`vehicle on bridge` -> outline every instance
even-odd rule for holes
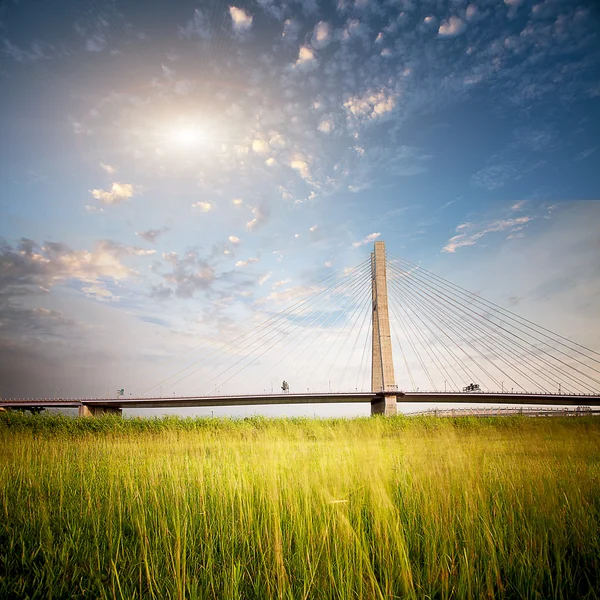
[[[479,384],[471,383],[470,384],[466,386],[463,388],[463,392],[477,391],[481,391],[480,388]]]

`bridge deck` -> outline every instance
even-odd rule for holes
[[[120,408],[165,408],[276,405],[325,403],[371,403],[382,395],[372,392],[350,392],[348,393],[326,393],[276,394],[220,396],[150,397],[89,398],[71,399],[8,399],[0,400],[0,407],[11,408],[44,407],[71,408],[83,405]],[[441,404],[453,403],[472,404],[514,404],[521,405],[588,406],[600,406],[600,395],[578,395],[529,393],[457,392],[397,392],[398,402]]]

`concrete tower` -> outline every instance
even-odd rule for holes
[[[372,391],[383,394],[372,402],[371,414],[383,414],[387,416],[395,415],[397,411],[396,397],[397,387],[395,380],[388,309],[387,279],[386,270],[386,251],[384,242],[375,242],[373,251],[371,255],[372,291]]]

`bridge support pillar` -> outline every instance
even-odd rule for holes
[[[372,288],[372,365],[371,390],[380,394],[372,403],[371,415],[380,414],[391,416],[397,414],[395,374],[394,370],[388,307],[388,301],[385,242],[375,242],[371,260]]]
[[[389,394],[385,394],[373,400],[371,404],[371,415],[397,416],[397,399],[396,395]]]
[[[122,409],[117,407],[104,406],[100,406],[81,404],[78,409],[78,417],[86,417],[107,415],[122,416]]]

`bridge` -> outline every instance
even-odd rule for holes
[[[81,416],[121,413],[126,408],[167,408],[338,403],[370,403],[372,414],[395,415],[398,401],[442,405],[452,403],[508,405],[600,406],[600,354],[595,351],[486,300],[402,258],[387,256],[384,242],[375,242],[371,256],[353,269],[330,275],[315,283],[308,294],[239,335],[227,340],[221,336],[200,342],[201,357],[165,376],[144,391],[126,396],[121,389],[114,397],[7,399],[0,400],[0,407],[7,409],[77,408]],[[282,392],[220,393],[220,389],[238,380],[237,389],[251,387],[246,378],[250,367],[264,362],[269,374],[288,358],[287,369],[296,374],[306,368],[321,383],[306,391],[292,390],[284,383]],[[199,375],[203,386],[214,386],[211,393],[179,393],[181,383]],[[339,389],[331,392],[331,377],[337,373],[340,382]],[[174,389],[171,396],[162,393],[164,388]],[[344,350],[348,358],[341,367]],[[149,378],[155,375],[155,366],[149,372]],[[402,359],[395,365],[394,354]]]

